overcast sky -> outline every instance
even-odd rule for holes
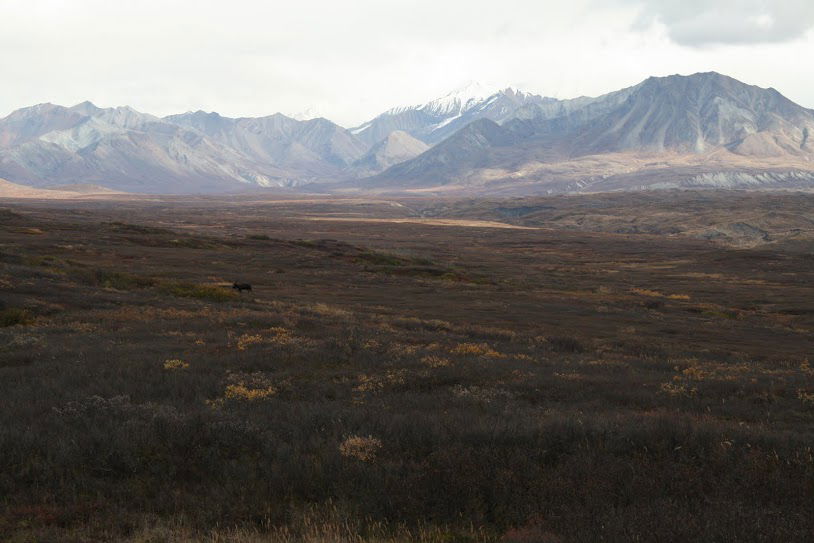
[[[279,112],[294,114],[311,107],[342,125],[353,126],[395,105],[426,102],[472,80],[495,86],[510,86],[557,98],[600,94],[637,83],[650,75],[686,74],[714,70],[763,87],[773,87],[805,107],[814,107],[814,0],[344,0],[0,0],[0,117],[20,107],[48,101],[68,106],[88,99],[100,106],[130,105],[139,110],[159,115],[202,109],[230,116],[258,116]]]

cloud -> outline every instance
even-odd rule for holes
[[[773,86],[805,105],[814,105],[814,82],[800,66],[812,55],[814,32],[794,41],[810,24],[814,0],[760,2],[721,0],[666,2],[639,0],[489,0],[229,0],[138,0],[0,0],[0,118],[17,108],[48,101],[70,106],[88,99],[101,106],[127,105],[159,116],[204,108],[230,116],[260,116],[280,111],[289,115],[313,107],[343,126],[354,126],[393,106],[430,101],[471,80],[496,83],[559,98],[600,94],[637,83],[649,76],[716,70],[753,84]],[[713,53],[702,47],[686,47],[675,42],[697,45],[711,42],[784,41],[788,43],[718,48]]]
[[[642,4],[642,10],[635,26],[640,29],[659,24],[664,26],[671,40],[681,45],[697,47],[714,44],[744,44],[775,43],[791,41],[802,36],[814,26],[814,2],[809,0],[651,0]]]

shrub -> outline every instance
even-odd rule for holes
[[[407,263],[404,259],[396,255],[372,251],[365,251],[356,256],[361,261],[375,265],[390,266],[399,266]]]
[[[495,350],[486,343],[462,343],[453,348],[452,348],[450,352],[457,355],[468,355],[483,356],[491,358],[505,358],[505,355],[502,354]]]
[[[198,284],[179,282],[165,282],[160,285],[159,290],[164,293],[178,297],[199,299],[217,302],[223,302],[235,299],[239,296],[231,290],[215,285]]]
[[[585,348],[580,341],[573,337],[565,336],[555,336],[553,337],[548,337],[547,342],[551,348],[553,350],[557,352],[574,353],[580,353],[585,351]]]
[[[665,305],[664,301],[657,299],[651,299],[653,300],[648,300],[643,303],[643,305],[645,308],[653,310],[658,309],[662,309]]]
[[[155,282],[152,278],[133,274],[125,272],[98,269],[78,269],[73,271],[74,277],[79,281],[89,285],[120,290],[131,290],[137,288],[144,288],[152,286]]]
[[[263,372],[245,373],[240,373],[230,374],[227,379],[227,383],[222,397],[208,403],[213,406],[222,406],[226,402],[256,401],[267,399],[277,394],[279,390],[268,378]]]
[[[167,370],[177,370],[186,369],[190,367],[189,363],[183,361],[179,359],[168,359],[163,363],[163,368]]]
[[[0,327],[8,327],[18,325],[24,325],[32,323],[34,319],[30,312],[24,309],[16,308],[11,307],[11,308],[0,309]]]
[[[354,435],[346,438],[339,446],[339,451],[343,456],[355,458],[364,462],[373,462],[382,446],[382,442],[377,438],[370,436],[360,436]]]
[[[277,393],[277,391],[273,386],[269,386],[261,388],[254,388],[253,386],[247,385],[241,382],[241,383],[227,385],[224,395],[225,399],[232,400],[247,400],[249,401],[265,399]]]
[[[245,351],[249,346],[263,343],[264,339],[261,335],[253,334],[243,334],[238,338],[236,348],[240,351]]]
[[[446,358],[434,355],[428,355],[421,358],[421,363],[432,368],[436,368],[447,367],[451,365],[451,361]]]

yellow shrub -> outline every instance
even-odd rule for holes
[[[706,371],[701,368],[697,366],[691,366],[683,370],[682,374],[688,379],[700,381],[710,377],[713,375],[711,372]]]
[[[253,388],[242,383],[230,384],[226,386],[224,398],[230,400],[243,400],[252,401],[265,399],[277,393],[276,387],[271,386],[260,388]]]
[[[354,435],[346,438],[339,446],[339,451],[343,456],[355,458],[364,462],[373,462],[378,452],[382,446],[382,442],[377,438],[370,436],[358,436]]]
[[[298,339],[294,337],[289,330],[281,327],[273,327],[263,331],[266,335],[245,333],[238,338],[236,344],[238,350],[243,351],[253,345],[264,344],[276,345],[280,346],[294,343]]]
[[[249,346],[261,343],[263,342],[263,337],[259,335],[244,334],[238,338],[237,343],[237,349],[241,351],[246,350]]]
[[[190,367],[189,363],[183,361],[179,359],[168,359],[164,361],[163,368],[166,370],[179,370],[186,369]]]
[[[415,354],[419,350],[419,346],[415,345],[400,343],[392,343],[388,349],[388,353],[394,356],[410,356]]]
[[[272,336],[265,339],[267,343],[278,345],[287,345],[293,343],[295,339],[289,330],[285,328],[281,327],[274,327],[267,330]]]
[[[633,288],[631,292],[642,295],[652,297],[662,297],[664,296],[661,292],[649,289]]]
[[[462,343],[451,349],[451,354],[464,355],[484,356],[492,358],[503,358],[506,356],[493,349],[486,343]]]
[[[383,375],[369,375],[361,374],[358,378],[360,384],[353,388],[353,392],[374,392],[382,390],[388,386],[405,384],[407,373],[405,369],[399,370],[389,370]]]
[[[679,294],[672,294],[668,296],[669,299],[676,300],[682,300],[686,301],[691,299],[689,295]]]
[[[654,290],[638,288],[632,288],[631,291],[632,293],[650,297],[664,297],[673,300],[681,300],[685,301],[690,300],[690,296],[683,294],[675,294],[665,295],[664,293]]]
[[[667,382],[669,383],[663,383],[660,388],[664,392],[672,396],[693,396],[697,391],[695,388],[689,389],[683,384],[676,384]]]
[[[422,358],[421,361],[423,364],[433,368],[447,367],[452,363],[449,359],[439,356],[433,355],[429,355]]]
[[[227,383],[222,397],[214,400],[206,402],[213,407],[222,407],[226,401],[254,401],[266,399],[277,394],[279,390],[264,373],[260,372],[250,373],[241,373],[229,374],[227,378]]]

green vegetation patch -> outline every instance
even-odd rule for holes
[[[26,255],[21,260],[22,264],[29,266],[34,266],[52,268],[65,268],[65,262],[55,257],[48,255]]]
[[[428,279],[436,279],[446,281],[479,284],[491,284],[493,281],[438,264],[427,258],[407,256],[370,250],[365,250],[352,256],[354,262],[365,264],[365,271],[376,273],[383,273],[393,275],[409,276]]]
[[[0,224],[7,224],[13,221],[17,221],[23,218],[21,215],[10,210],[5,208],[0,208]]]
[[[174,235],[175,233],[171,230],[163,228],[151,227],[147,226],[130,224],[116,221],[117,222],[101,223],[106,226],[111,230],[120,233],[151,234],[167,234]]]
[[[165,247],[199,249],[207,249],[220,247],[224,245],[221,241],[210,238],[184,235],[169,229],[115,222],[101,223],[111,231],[118,234],[124,234],[123,240],[130,244],[148,247]]]
[[[239,296],[235,292],[222,286],[190,283],[182,282],[162,282],[158,288],[163,293],[184,298],[191,298],[219,302],[224,302],[236,299]]]
[[[155,285],[155,280],[151,277],[133,274],[126,272],[114,271],[96,268],[97,269],[74,269],[72,273],[76,280],[84,284],[106,288],[111,288],[119,290],[131,290],[139,288],[147,288]]]
[[[0,309],[0,327],[9,327],[17,325],[22,325],[31,324],[34,319],[30,312],[27,310],[19,308],[9,307],[10,308]]]

